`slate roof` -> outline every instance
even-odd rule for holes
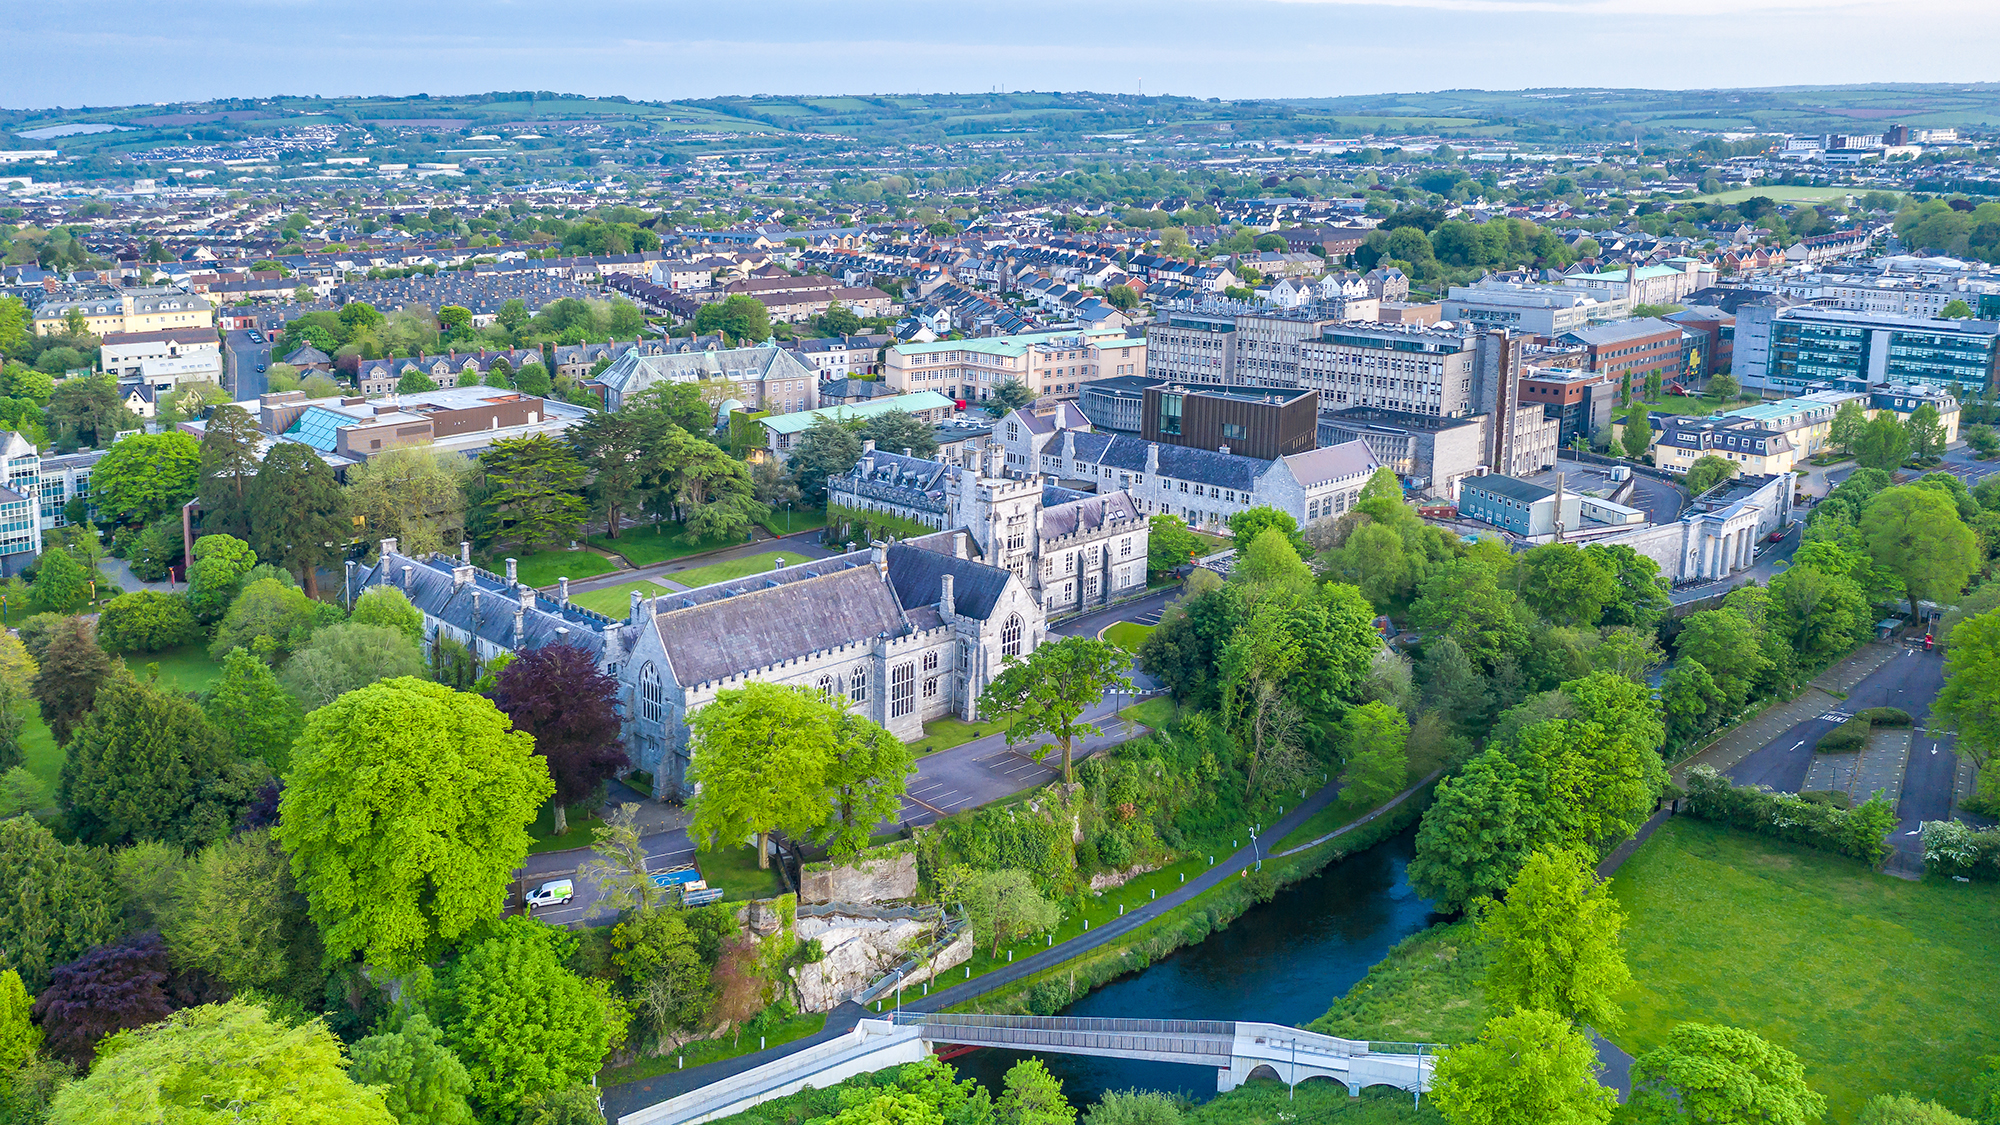
[[[1158,475],[1177,480],[1188,480],[1240,491],[1254,491],[1256,482],[1271,462],[1234,454],[1227,454],[1196,448],[1161,444],[1158,448]],[[1092,465],[1143,473],[1147,471],[1147,453],[1150,443],[1132,435],[1075,432],[1074,453],[1068,458]],[[1070,435],[1067,431],[1063,437],[1045,447],[1044,455],[1065,456],[1064,445]],[[1064,466],[1063,476],[1074,475],[1069,466]]]
[[[1052,506],[1045,506],[1040,515],[1040,533],[1044,540],[1099,530],[1107,525],[1124,524],[1135,527],[1143,523],[1129,493],[1121,490],[1102,495],[1087,495]],[[1049,488],[1044,488],[1045,505]]]
[[[890,545],[887,551],[888,578],[902,604],[906,606],[934,606],[942,596],[942,575],[954,575],[954,611],[961,615],[980,620],[990,617],[1011,575],[1009,571],[948,553],[953,532]],[[918,544],[927,542],[940,549],[929,549]]]
[[[683,685],[706,683],[844,645],[870,641],[883,634],[902,637],[912,630],[893,592],[863,554],[858,553],[865,564],[813,574],[805,580],[758,587],[758,575],[721,584],[745,592],[683,607],[672,594],[657,599],[654,621],[676,681]]]
[[[563,641],[599,657],[604,647],[603,628],[610,623],[607,618],[573,605],[567,607],[535,593],[531,587],[511,588],[503,577],[475,567],[472,582],[458,587],[453,582],[454,559],[438,556],[422,559],[390,553],[374,566],[357,569],[354,596],[369,586],[386,584],[403,588],[413,604],[428,615],[475,634],[497,645],[514,650],[514,617],[517,607],[525,606],[522,648],[531,649]],[[404,588],[403,567],[410,566],[410,586]]]
[[[1355,440],[1292,455],[1281,458],[1291,470],[1301,487],[1310,487],[1319,483],[1372,473],[1381,466],[1363,441]]]

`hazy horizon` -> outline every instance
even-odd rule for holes
[[[71,0],[62,4],[25,6],[0,32],[17,63],[0,77],[0,106],[30,109],[293,95],[451,95],[524,88],[656,100],[759,94],[971,93],[994,89],[1299,98],[1435,90],[1613,87],[1673,90],[1899,82],[1979,82],[1995,78],[1988,60],[2000,54],[2000,7],[1967,0],[1852,0],[1829,3],[1763,0],[1239,0],[1207,4],[1166,0],[1134,20],[1042,1],[945,9],[898,0],[851,17],[838,7],[782,0],[750,22],[732,8],[643,5],[624,0],[578,7],[451,0],[425,5],[222,0],[199,6],[140,5],[127,0]],[[1930,26],[1948,57],[1883,53],[1875,28]]]

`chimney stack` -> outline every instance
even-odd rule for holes
[[[513,647],[517,652],[524,646],[525,634],[525,606],[517,606],[514,614],[513,633]]]
[[[631,591],[629,599],[628,620],[636,623],[639,618],[642,603],[644,599],[642,593],[636,589]]]
[[[389,537],[381,540],[380,548],[382,557],[386,557],[398,553],[399,549],[399,540],[394,537]]]
[[[510,589],[518,589],[520,585],[517,574],[517,560],[512,557],[505,559],[505,578]]]
[[[463,566],[469,566],[471,563],[471,554],[469,541],[461,541],[459,553],[459,563]]]
[[[558,593],[560,605],[566,608],[569,604],[569,591],[568,586],[569,580],[567,576],[561,576],[558,581]]]
[[[406,564],[401,568],[402,578],[402,587],[406,597],[410,595],[412,591],[413,575],[414,566]]]
[[[886,580],[886,542],[879,540],[871,541],[870,557],[880,575]]]
[[[954,576],[948,573],[941,576],[941,596],[939,604],[940,615],[949,622],[955,615],[954,583]]]

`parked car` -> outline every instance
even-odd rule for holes
[[[574,896],[573,880],[565,878],[546,882],[526,893],[525,902],[529,908],[554,906],[569,902]]]
[[[253,329],[248,332],[248,336],[253,343],[263,344],[265,340],[261,332]]]

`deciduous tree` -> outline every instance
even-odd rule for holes
[[[201,446],[196,437],[178,430],[157,434],[134,434],[114,444],[93,467],[90,480],[92,500],[109,523],[122,519],[146,524],[176,511],[197,493],[201,469]]]
[[[120,1125],[151,1116],[160,1120],[219,1121],[223,1111],[242,1121],[298,1122],[304,1125],[396,1125],[379,1090],[356,1083],[348,1073],[340,1040],[318,1019],[294,1025],[273,1019],[260,1005],[240,999],[174,1012],[158,1023],[121,1033],[104,1046],[88,1077],[69,1085],[54,1097],[50,1125]]]
[[[1082,718],[1087,710],[1099,702],[1108,690],[1131,691],[1132,683],[1124,674],[1130,665],[1130,657],[1116,645],[1083,637],[1069,637],[1039,646],[1025,658],[1010,657],[979,698],[981,713],[1007,719],[1009,743],[1045,736],[1054,738],[1061,751],[1062,775],[1066,785],[1074,782],[1072,759],[1077,739],[1098,733],[1098,727]],[[1046,755],[1050,747],[1038,746],[1030,751],[1038,762]]]
[[[1910,454],[1910,434],[1891,411],[1883,410],[1870,420],[1855,441],[1852,450],[1858,463],[1865,468],[1892,471],[1902,464]]]
[[[1510,885],[1523,860],[1543,835],[1543,818],[1520,768],[1503,755],[1489,750],[1473,758],[1459,775],[1440,782],[1433,805],[1424,814],[1408,872],[1411,885],[1445,912],[1458,911],[1480,897],[1497,897]]]
[[[400,628],[348,622],[329,625],[314,632],[309,640],[284,665],[278,680],[308,713],[359,687],[388,678],[422,676],[425,664],[415,642]]]
[[[1625,1108],[1629,1120],[1649,1125],[1809,1125],[1824,1118],[1826,1100],[1808,1086],[1803,1067],[1794,1053],[1742,1028],[1684,1022],[1671,1030],[1661,1044],[1640,1055],[1631,1066],[1632,1092]]]
[[[495,923],[490,935],[467,950],[452,968],[444,999],[446,1038],[468,1070],[475,1099],[489,1114],[509,1115],[531,1094],[586,1080],[598,1069],[612,1042],[623,1037],[623,1029],[600,991],[563,965],[576,942],[572,934],[519,915]]]
[[[412,604],[400,588],[392,586],[374,586],[368,588],[355,602],[350,618],[351,623],[389,628],[404,635],[413,644],[420,644],[423,638],[424,614]]]
[[[476,473],[473,463],[457,453],[423,448],[392,449],[348,470],[346,496],[349,512],[363,521],[368,539],[397,538],[401,552],[418,557],[447,550],[464,538],[467,511],[466,488]]]
[[[232,649],[243,648],[267,659],[281,659],[305,644],[323,619],[317,604],[298,588],[276,578],[259,578],[246,574],[243,590],[230,605],[209,648],[210,658],[221,662]]]
[[[372,1035],[354,1043],[350,1073],[356,1083],[383,1089],[386,1107],[400,1125],[473,1125],[475,1119],[467,1100],[472,1090],[470,1077],[456,1054],[445,1044],[441,1033],[422,1011],[405,1014],[399,1027]]]
[[[828,748],[825,775],[828,799],[832,809],[822,841],[834,857],[844,859],[865,849],[875,827],[896,818],[909,775],[915,770],[915,757],[901,740],[866,717],[843,711],[831,720],[833,740]]]
[[[231,650],[224,659],[224,671],[203,696],[202,709],[214,729],[226,740],[236,757],[263,762],[274,775],[284,770],[289,763],[291,746],[303,727],[304,714],[297,700],[281,686],[271,668],[241,647]]]
[[[55,550],[43,554],[40,558],[30,597],[32,607],[38,613],[72,614],[88,606],[92,593],[93,574],[66,551]]]
[[[188,643],[200,635],[199,627],[184,595],[142,590],[119,595],[104,606],[98,619],[97,638],[106,648],[118,652],[156,652]]]
[[[1615,1093],[1596,1080],[1597,1058],[1591,1043],[1567,1019],[1548,1010],[1524,1009],[1489,1020],[1477,1042],[1452,1048],[1436,1061],[1432,1082],[1432,1101],[1453,1125],[1600,1125],[1609,1120],[1617,1105]]]
[[[1479,920],[1479,934],[1493,952],[1485,988],[1489,1003],[1497,1009],[1520,1008],[1539,1009],[1602,1029],[1616,1026],[1623,1018],[1615,996],[1630,983],[1620,937],[1625,918],[1605,883],[1598,881],[1588,855],[1568,849],[1540,848],[1529,856],[1509,887],[1504,901],[1488,909]]]
[[[208,625],[220,620],[240,592],[243,579],[257,563],[257,553],[243,540],[227,534],[207,534],[195,541],[193,558],[186,571],[188,606],[199,624]]]
[[[849,472],[861,457],[861,439],[853,429],[829,417],[821,417],[801,433],[795,442],[787,463],[807,503],[812,504],[825,503],[827,478]]]
[[[275,834],[291,856],[293,872],[310,903],[330,957],[343,959],[357,952],[392,971],[418,963],[440,941],[451,941],[499,911],[512,875],[531,843],[526,829],[554,788],[528,734],[511,730],[504,714],[480,697],[407,677],[378,682],[348,693],[310,715],[294,749]]]
[[[544,758],[554,785],[554,831],[558,836],[567,832],[566,808],[592,797],[604,782],[630,763],[619,736],[623,721],[618,712],[619,682],[598,669],[594,655],[579,647],[558,644],[524,650],[499,672],[493,697],[497,706],[510,717],[515,730],[533,735],[536,752]]]
[[[94,705],[100,688],[113,674],[114,662],[96,642],[92,626],[80,617],[62,618],[55,626],[31,686],[33,696],[39,705],[41,715],[59,746],[67,744],[75,730]]]
[[[689,833],[704,850],[728,846],[754,834],[760,867],[768,867],[767,836],[776,829],[803,839],[825,823],[832,811],[826,803],[827,746],[831,745],[833,708],[809,688],[750,682],[743,688],[726,690],[688,719],[692,743],[688,780],[698,785]]]
[[[1983,562],[1976,535],[1963,523],[1951,498],[1937,489],[1912,486],[1887,487],[1870,500],[1860,522],[1867,552],[1876,565],[1886,569],[1902,580],[1913,618],[1918,617],[1920,600],[1946,601],[1956,596]]]
[[[1342,776],[1342,795],[1352,808],[1372,808],[1403,788],[1408,773],[1407,747],[1410,725],[1402,712],[1382,702],[1371,702],[1351,710],[1342,723],[1348,761]]]

